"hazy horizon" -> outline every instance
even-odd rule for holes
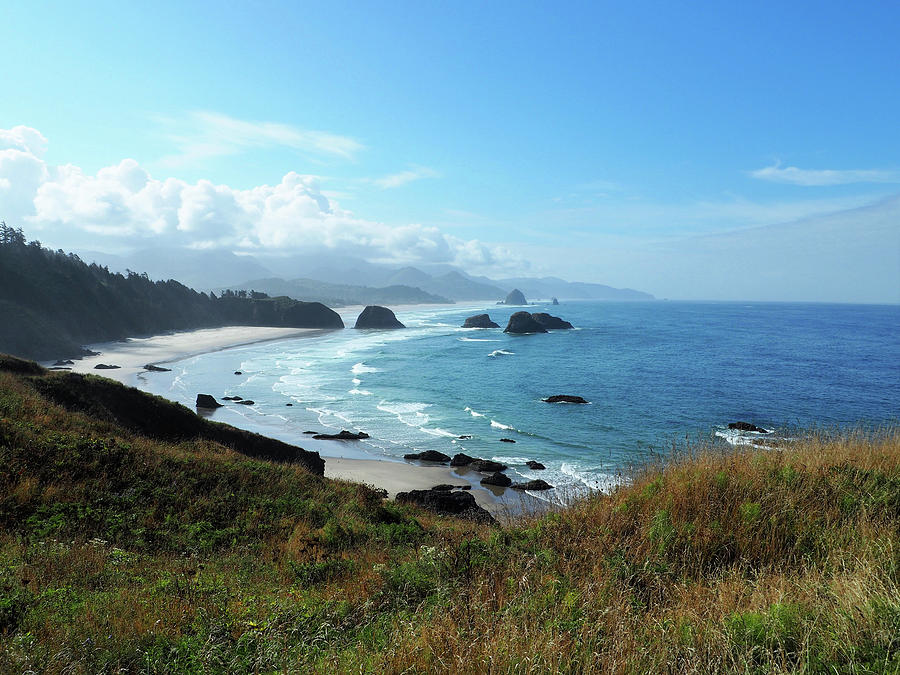
[[[0,218],[51,248],[121,254],[155,246],[228,251],[263,259],[270,256],[351,257],[399,267],[449,265],[491,279],[550,276],[642,291],[667,299],[900,303],[900,89],[899,6],[886,4],[851,7],[835,2],[724,7],[714,3],[691,5],[690,12],[658,1],[625,6],[516,4],[364,7],[350,3],[221,7],[212,3],[73,6],[53,1],[37,9],[25,3],[6,8],[0,34],[9,63],[2,76],[5,102],[0,112]]]

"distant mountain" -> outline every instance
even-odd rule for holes
[[[499,299],[505,297],[506,291],[497,285],[481,283],[473,280],[457,271],[453,271],[439,276],[433,277],[419,285],[423,289],[458,301]]]
[[[230,287],[235,290],[258,291],[271,295],[283,295],[299,300],[322,302],[331,306],[363,304],[391,305],[396,304],[452,304],[452,300],[426,292],[418,288],[402,285],[393,285],[382,288],[329,283],[308,279],[298,279],[286,280],[279,278],[264,278],[245,282]]]
[[[654,296],[647,293],[630,289],[620,289],[600,284],[580,282],[570,282],[554,277],[533,278],[523,277],[501,279],[495,283],[512,288],[517,287],[530,299],[548,299],[554,297],[562,299],[585,299],[635,301],[646,300],[653,300]]]

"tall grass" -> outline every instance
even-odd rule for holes
[[[641,470],[615,492],[579,500],[568,508],[496,528],[455,521],[387,502],[363,486],[326,480],[294,466],[250,459],[212,441],[174,443],[155,440],[81,413],[68,412],[41,396],[35,379],[47,374],[0,374],[0,672],[543,672],[900,672],[900,429],[806,434],[782,448],[723,450],[703,445]]]

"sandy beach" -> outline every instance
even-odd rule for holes
[[[160,366],[197,355],[260,342],[316,336],[328,332],[324,329],[231,326],[227,327],[185,331],[90,345],[90,349],[99,354],[77,360],[69,367],[73,372],[93,374],[111,378],[131,386],[139,385],[138,374],[145,371],[146,363]],[[328,446],[335,442],[334,453],[341,454],[341,441],[323,441],[304,444],[302,440],[295,444],[319,451],[326,463],[325,477],[363,483],[386,490],[392,500],[398,492],[431,488],[438,484],[469,485],[477,503],[502,520],[529,511],[539,510],[547,505],[543,502],[519,491],[480,486],[481,474],[440,465],[422,465],[389,460],[349,458],[330,456]],[[345,321],[351,326],[361,308],[340,308]],[[96,364],[118,365],[116,369],[95,369]],[[51,367],[53,362],[44,362],[44,366]]]

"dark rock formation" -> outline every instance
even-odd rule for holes
[[[55,366],[61,366],[74,365],[74,362],[70,359],[66,359],[62,360],[58,360],[52,365]]]
[[[496,522],[489,512],[477,505],[474,497],[471,493],[462,491],[426,490],[413,490],[408,492],[401,492],[396,495],[396,500],[401,503],[412,503],[441,515],[451,516],[483,523],[492,524]]]
[[[520,311],[514,313],[510,318],[507,326],[504,332],[517,334],[530,333],[545,333],[549,331],[536,321],[530,313],[524,311]]]
[[[498,471],[480,480],[481,484],[486,485],[490,485],[502,487],[509,487],[512,483],[511,478]]]
[[[301,433],[308,435],[317,435],[320,433],[319,432],[308,430],[305,431]]]
[[[222,404],[218,403],[213,396],[206,394],[198,394],[195,403],[195,408],[214,409],[222,406]]]
[[[543,464],[537,461],[533,460],[529,460],[526,464],[530,470],[544,470],[547,468]]]
[[[345,430],[343,430],[336,434],[316,434],[312,437],[317,440],[359,440],[369,438],[368,434],[364,432],[360,432],[356,433]]]
[[[234,402],[240,405],[253,405],[256,403],[252,400],[246,399],[242,400],[239,400]]]
[[[491,460],[476,459],[468,465],[475,471],[489,473],[505,471],[508,467],[501,463]]]
[[[572,395],[554,395],[543,399],[544,402],[551,403],[562,403],[583,404],[587,404],[590,402],[580,396]]]
[[[457,438],[461,440],[471,439],[472,437],[472,435],[461,435]]]
[[[485,314],[474,315],[467,318],[462,327],[467,328],[500,328],[498,324],[491,320],[489,314],[485,313]]]
[[[463,466],[467,466],[471,464],[476,461],[476,458],[471,457],[463,453],[458,453],[454,455],[450,462],[450,466],[457,467]]]
[[[537,479],[522,483],[518,483],[511,485],[511,489],[526,491],[526,490],[537,491],[553,489],[553,486],[541,479]]]
[[[508,305],[526,305],[528,304],[524,295],[519,289],[513,289],[507,296],[503,304]]]
[[[223,400],[235,401],[239,401],[243,400],[241,396],[226,396],[222,397],[222,399]]]
[[[443,463],[449,462],[452,459],[447,455],[438,451],[432,450],[427,450],[420,453],[412,453],[404,455],[404,459]]]
[[[370,305],[365,308],[358,317],[354,328],[359,329],[395,329],[406,328],[403,324],[397,320],[395,314],[390,309],[380,306]]]
[[[534,320],[546,329],[550,330],[565,329],[571,329],[573,328],[572,324],[558,317],[553,316],[547,313],[532,313],[531,315]]]
[[[237,375],[242,375],[242,371],[234,371],[234,374]]]
[[[118,369],[121,367],[117,365],[99,363],[94,366],[95,369],[99,369],[103,370],[110,369]]]
[[[552,302],[551,304],[555,306],[559,305],[559,302],[557,298],[555,297],[552,298]]]
[[[517,442],[513,439],[506,438],[502,438],[501,437],[500,442],[511,443],[515,443]]]
[[[151,372],[171,372],[171,369],[154,365],[155,364],[145,364],[144,369]]]
[[[285,403],[286,407],[292,407],[293,405],[293,403]]]
[[[438,484],[430,489],[437,491],[450,491],[455,489],[466,490],[470,490],[472,486],[468,484],[464,485]]]
[[[770,433],[765,429],[757,426],[747,422],[739,421],[739,422],[728,423],[728,428],[734,430],[755,432],[764,433]]]

